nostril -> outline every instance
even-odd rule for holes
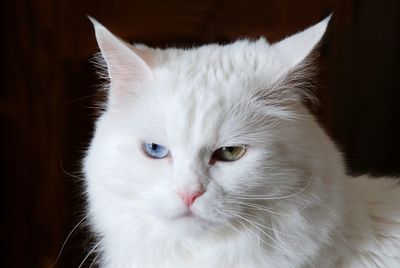
[[[204,192],[205,191],[196,191],[192,192],[183,192],[178,194],[182,197],[182,198],[185,204],[189,207],[194,203],[197,198],[201,196]]]

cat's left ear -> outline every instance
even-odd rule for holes
[[[109,100],[112,103],[118,103],[124,100],[128,94],[140,87],[145,83],[153,79],[153,73],[148,62],[152,62],[150,56],[144,49],[135,48],[121,40],[114,35],[107,29],[93,18],[89,17],[94,26],[96,38],[103,58],[105,61],[107,70],[107,74],[110,81]]]
[[[306,59],[309,54],[310,54],[320,41],[324,34],[331,16],[330,14],[329,16],[320,22],[300,32],[286,38],[272,45],[272,46],[276,51],[279,55],[279,58],[283,61],[283,65],[288,69],[283,71],[287,71],[294,68],[304,60]]]

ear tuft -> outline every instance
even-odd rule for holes
[[[289,69],[296,67],[300,63],[307,58],[323,37],[331,17],[330,15],[320,22],[300,32],[286,38],[272,45],[285,65]]]
[[[88,16],[94,27],[97,41],[103,58],[106,64],[107,72],[110,83],[109,99],[111,103],[122,100],[129,94],[141,87],[144,83],[148,82],[152,79],[153,75],[151,68],[146,63],[134,50],[131,45],[124,42],[115,36],[105,27],[92,17]]]
[[[95,19],[89,15],[87,15],[87,18],[90,20],[94,27],[105,27],[102,25]]]

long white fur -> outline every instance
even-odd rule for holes
[[[174,268],[185,267],[198,268],[287,267],[400,267],[400,188],[396,179],[349,178],[346,173],[342,155],[302,103],[302,98],[309,96],[300,82],[307,78],[309,56],[324,34],[328,19],[273,45],[262,39],[256,41],[242,40],[224,46],[213,44],[190,49],[154,49],[141,45],[133,47],[124,43],[93,19],[96,35],[110,80],[109,97],[104,113],[98,118],[94,135],[84,163],[88,209],[93,230],[98,236],[101,253],[101,267],[123,268],[156,267]],[[185,207],[177,192],[181,189],[189,189],[201,184],[207,191],[191,206],[196,218],[179,217]],[[241,159],[233,162],[209,162],[213,152],[221,146],[246,145],[247,151]],[[139,146],[143,140],[164,145],[171,150],[171,158],[156,160],[146,157]]]

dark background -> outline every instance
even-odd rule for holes
[[[368,172],[379,175],[400,174],[399,107],[400,92],[398,74],[400,27],[399,19],[400,1],[311,0],[295,1],[282,0],[264,1],[209,0],[201,1],[178,0],[164,1],[112,1],[24,0],[14,1],[8,0],[1,3],[1,97],[0,104],[1,126],[1,215],[0,230],[2,267],[49,267],[56,257],[67,235],[81,219],[84,205],[79,177],[80,161],[91,134],[95,112],[93,103],[98,96],[96,89],[99,83],[89,59],[97,49],[93,30],[85,15],[89,13],[124,39],[156,46],[185,46],[210,42],[226,42],[244,36],[253,37],[264,35],[272,42],[317,22],[333,11],[334,15],[321,48],[318,98],[322,101],[320,107],[315,110],[324,126],[345,154],[350,173]],[[84,226],[79,226],[67,243],[55,267],[78,267],[87,252],[90,236]],[[90,258],[82,267],[90,267]]]

